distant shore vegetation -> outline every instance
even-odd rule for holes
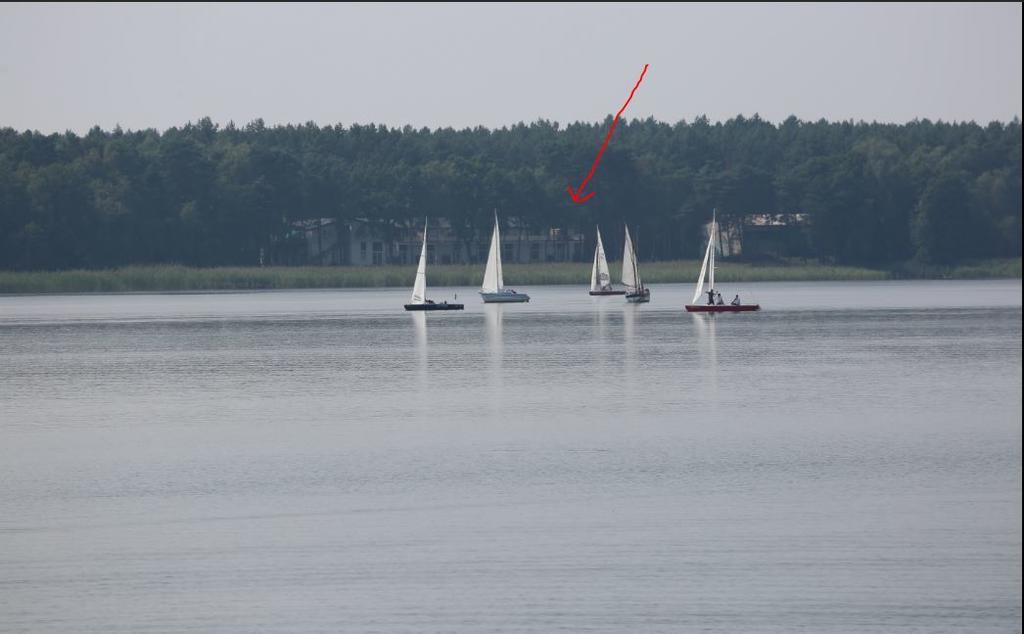
[[[540,232],[560,227],[593,233],[593,226],[637,228],[641,262],[699,259],[713,208],[728,235],[741,235],[751,214],[777,214],[801,218],[801,230],[789,232],[771,255],[834,262],[838,267],[885,268],[890,262],[913,262],[920,267],[954,267],[968,261],[1021,257],[1021,128],[1019,120],[984,124],[913,121],[903,124],[786,120],[780,123],[739,116],[724,122],[622,120],[589,188],[597,195],[585,204],[572,204],[565,188],[583,178],[611,121],[562,125],[546,120],[500,128],[421,129],[363,125],[265,125],[262,120],[222,127],[207,118],[165,131],[92,128],[87,134],[43,134],[0,127],[0,269],[14,271],[119,269],[130,265],[213,267],[295,264],[288,238],[305,219],[368,220],[382,225],[445,217],[460,239],[490,235],[494,210]],[[373,285],[405,275],[396,271],[268,272],[280,279],[373,279]]]
[[[117,269],[38,272],[0,272],[0,294],[31,293],[149,292],[342,288],[412,287],[415,269],[407,266],[351,267],[230,267],[200,268],[165,265],[161,266],[133,266]],[[715,274],[721,282],[761,281],[861,281],[899,279],[980,279],[1021,277],[1021,258],[977,261],[953,266],[925,266],[918,263],[905,263],[885,269],[878,269],[800,262],[789,262],[755,265],[739,263],[722,263]],[[530,265],[505,265],[504,270],[506,284],[511,286],[548,285],[555,284],[588,286],[591,266],[581,262]],[[690,283],[696,280],[701,262],[692,260],[643,263],[642,274],[646,283]],[[479,286],[483,268],[474,265],[430,265],[427,282],[432,286]],[[610,265],[613,280],[619,277],[619,263]]]

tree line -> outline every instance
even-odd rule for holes
[[[420,129],[365,125],[265,125],[263,121],[221,127],[207,118],[162,132],[93,129],[81,136],[0,129],[0,268],[22,270],[114,267],[128,264],[255,265],[262,252],[269,263],[279,260],[295,221],[316,218],[403,223],[429,217],[448,217],[459,239],[488,236],[495,208],[539,229],[617,227],[624,221],[638,228],[642,259],[699,258],[712,208],[724,225],[739,225],[753,213],[802,213],[808,222],[798,255],[842,264],[883,265],[910,260],[945,264],[969,259],[1021,256],[1021,127],[1018,119],[984,125],[918,120],[904,124],[786,120],[779,124],[739,116],[716,124],[704,118],[671,124],[650,119],[621,122],[588,190],[598,194],[584,205],[572,204],[565,187],[583,178],[611,121],[562,125],[544,120],[502,128]]]

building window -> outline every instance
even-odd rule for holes
[[[550,228],[549,233],[549,238],[553,240],[559,240],[561,237],[561,228]]]
[[[379,265],[383,264],[383,242],[373,242],[373,265]]]
[[[407,244],[400,244],[398,248],[399,250],[399,259],[400,263],[404,265],[408,263],[408,259],[409,247]]]
[[[540,260],[540,246],[537,242],[530,245],[530,258],[531,262],[535,262]]]
[[[367,243],[364,241],[360,243],[360,262],[364,264],[367,260]]]

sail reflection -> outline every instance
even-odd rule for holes
[[[418,356],[417,383],[421,392],[426,392],[428,388],[429,366],[427,329],[426,320],[426,313],[422,312],[411,312],[409,315],[413,322],[415,341],[415,345]]]
[[[489,371],[489,387],[492,395],[491,402],[497,405],[500,412],[500,403],[503,391],[503,360],[504,352],[503,329],[503,316],[504,306],[500,304],[486,304],[484,308],[488,345]]]

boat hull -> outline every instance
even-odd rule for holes
[[[686,312],[701,312],[716,313],[739,312],[751,312],[760,310],[760,304],[755,304],[751,305],[685,305]]]
[[[484,303],[520,303],[529,302],[530,298],[529,295],[521,293],[491,293],[479,292],[482,298]]]
[[[601,296],[622,295],[626,294],[626,290],[591,290],[588,295],[595,296]]]
[[[453,310],[464,310],[464,304],[458,304],[443,302],[441,303],[407,304],[404,307],[406,311],[430,311]]]
[[[642,292],[636,293],[626,293],[625,296],[627,303],[646,303],[650,302],[650,290],[645,288]]]

